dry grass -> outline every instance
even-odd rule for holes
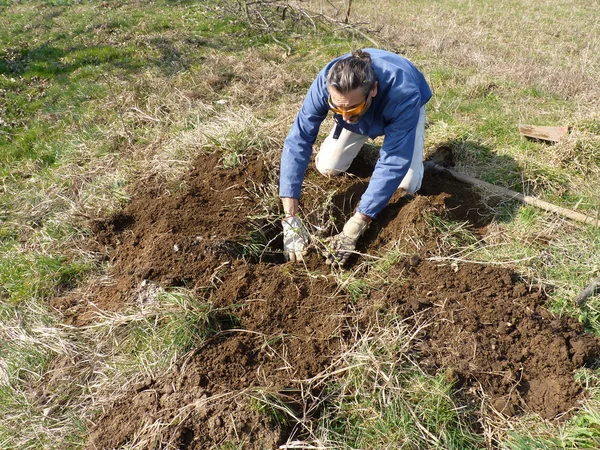
[[[464,421],[466,412],[455,405],[444,383],[438,384],[421,372],[411,355],[411,351],[422,332],[430,324],[425,323],[416,316],[399,321],[395,312],[375,317],[367,329],[351,325],[349,330],[353,336],[330,366],[310,380],[302,380],[301,392],[305,393],[302,414],[291,418],[300,425],[296,429],[307,438],[298,441],[293,435],[282,448],[348,449],[353,448],[392,448],[423,449],[446,448],[474,448],[475,441]],[[315,391],[321,395],[314,396]]]
[[[44,309],[33,302],[27,307],[31,310],[4,319],[0,336],[3,342],[10,342],[7,357],[10,363],[0,359],[0,379],[7,390],[3,394],[3,426],[22,430],[11,442],[16,448],[63,448],[70,439],[80,439],[85,427],[93,426],[93,417],[147,378],[170,372],[174,363],[180,360],[189,349],[199,345],[203,337],[219,327],[212,322],[215,310],[211,304],[192,297],[184,291],[165,292],[156,285],[141,286],[136,304],[121,313],[98,312],[97,321],[87,327],[73,327],[54,322]],[[34,360],[38,360],[37,367],[31,366]],[[24,324],[23,317],[29,317]]]
[[[376,35],[382,41],[408,55],[427,52],[447,66],[469,68],[489,78],[509,79],[522,85],[536,87],[561,96],[579,101],[584,109],[591,110],[598,105],[600,94],[597,71],[600,67],[600,39],[597,33],[597,5],[583,0],[560,2],[547,0],[539,2],[520,1],[487,3],[479,7],[453,2],[390,2],[375,7],[367,1],[352,2],[351,20],[365,22],[368,28],[381,31]],[[323,6],[323,0],[313,0],[316,8]],[[338,2],[333,3],[339,8]]]

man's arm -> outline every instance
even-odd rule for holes
[[[420,106],[419,96],[418,95],[398,106],[394,113],[395,119],[384,128],[385,136],[383,145],[380,151],[380,156],[370,180],[368,187],[362,196],[358,208],[358,212],[371,218],[375,218],[387,204],[407,173],[410,166],[415,144],[416,130],[419,118]]]
[[[284,210],[284,218],[282,222],[283,231],[284,255],[286,259],[292,262],[302,261],[307,252],[306,247],[310,236],[298,215],[299,201],[301,189],[305,174],[321,124],[328,112],[324,80],[324,69],[316,78],[308,92],[301,108],[285,141],[281,159],[279,192]]]
[[[321,124],[326,117],[329,109],[327,103],[327,93],[325,89],[324,69],[319,74],[312,84],[296,117],[293,125],[284,143],[280,169],[280,177],[279,196],[299,199],[305,174]]]
[[[292,217],[297,215],[298,211],[299,200],[296,198],[286,197],[282,197],[281,199],[282,201],[284,213],[284,217]]]

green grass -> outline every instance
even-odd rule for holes
[[[216,332],[220,327],[215,319],[212,305],[208,303],[200,303],[186,292],[160,292],[155,299],[160,308],[158,312],[160,319],[156,320],[152,315],[144,317],[142,321],[138,322],[128,334],[130,339],[129,352],[137,359],[150,361],[155,360],[160,361],[164,359],[170,363],[174,356],[183,354],[194,348],[209,335]]]
[[[3,254],[6,256],[0,256],[0,283],[3,287],[2,291],[3,295],[15,303],[33,298],[48,298],[59,294],[65,290],[74,287],[89,271],[99,267],[93,261],[77,260],[70,260],[66,256],[56,255],[22,255],[18,257],[13,252],[17,250],[13,248]]]
[[[215,448],[218,450],[243,450],[248,443],[248,442],[244,440],[240,442],[226,442]]]
[[[481,443],[474,433],[469,434],[456,425],[458,416],[456,409],[449,396],[452,387],[439,378],[431,378],[420,376],[410,376],[397,388],[406,390],[419,389],[405,394],[405,398],[394,398],[381,405],[374,404],[373,397],[376,392],[354,397],[343,404],[337,412],[338,417],[327,425],[332,440],[343,448],[402,448],[423,449],[427,448],[470,449],[480,448]]]
[[[259,414],[263,415],[276,424],[283,427],[288,427],[291,423],[291,418],[296,416],[295,415],[292,408],[284,402],[280,395],[268,392],[261,389],[258,389],[250,394],[250,407]]]
[[[482,440],[467,424],[469,411],[455,406],[453,388],[443,375],[429,376],[420,371],[409,357],[412,338],[417,328],[410,328],[391,313],[387,320],[360,336],[335,364],[336,372],[342,375],[332,377],[328,384],[330,391],[319,419],[317,435],[321,444],[341,449],[363,448],[367,449],[392,448],[421,449],[439,448],[450,449],[470,449],[481,448]]]

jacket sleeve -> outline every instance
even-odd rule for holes
[[[420,109],[420,98],[418,94],[397,106],[391,115],[393,119],[384,127],[385,138],[380,151],[380,156],[378,160],[368,186],[362,197],[358,207],[358,212],[375,219],[387,204],[407,173],[410,166],[415,144],[416,130],[418,122]]]
[[[319,74],[311,86],[289,133],[284,143],[283,151],[281,159],[279,193],[280,197],[300,198],[301,189],[305,174],[321,124],[326,117],[329,109],[327,105],[327,92],[325,88],[325,75],[323,70]]]

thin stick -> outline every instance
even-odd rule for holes
[[[348,4],[345,17],[344,23],[348,24],[349,22],[349,18],[351,10],[352,0],[348,0]]]
[[[364,38],[372,43],[376,48],[381,47],[381,45],[367,34],[359,29],[353,25],[348,23],[343,25],[338,21],[321,13],[320,17],[333,24],[336,24],[340,26],[340,28],[348,30],[355,32]]]
[[[111,95],[116,101],[118,117],[119,117],[124,132],[127,138],[128,144],[131,145],[132,140],[132,136],[125,122],[121,102],[117,100],[116,94],[114,91],[112,83],[108,75],[103,75],[104,78],[108,86]]]

